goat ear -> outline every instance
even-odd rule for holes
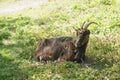
[[[69,48],[71,49],[75,49],[75,46],[73,42],[69,42]]]

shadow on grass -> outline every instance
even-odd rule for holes
[[[15,44],[10,44],[6,45],[4,44],[0,45],[0,79],[5,80],[23,80],[30,79],[28,78],[35,74],[39,72],[40,71],[42,71],[38,68],[36,68],[36,64],[34,68],[34,65],[31,64],[34,64],[30,62],[32,62],[31,58],[32,60],[31,54],[32,54],[34,50],[33,45],[31,46],[30,44],[29,46],[25,43],[21,41],[20,41]]]
[[[28,79],[31,75],[34,75],[32,74],[37,72],[35,71],[31,72],[32,70],[36,70],[37,69],[32,66],[30,65],[32,64],[28,65],[27,65],[29,61],[29,64],[31,60],[32,62],[31,58],[32,60],[31,54],[33,53],[34,49],[33,45],[27,44],[25,44],[27,43],[23,41],[19,41],[13,44],[6,44],[8,45],[2,44],[0,46],[0,79],[5,80],[24,80]],[[24,66],[21,66],[22,65]]]
[[[0,47],[1,51],[0,52],[2,51],[3,51],[2,54],[4,51],[4,54],[8,53],[12,55],[16,55],[17,57],[17,58],[21,59],[32,60],[33,55],[32,57],[34,50],[34,46],[24,41],[20,40],[21,41],[17,41],[15,44],[11,44],[5,45],[4,44],[0,45]]]
[[[116,66],[117,64],[118,66],[118,62],[116,61],[120,61],[116,58],[119,58],[119,52],[120,50],[118,45],[119,43],[118,37],[116,37],[112,35],[107,34],[110,36],[105,35],[107,36],[103,35],[105,36],[100,36],[91,38],[88,46],[87,51],[89,55],[86,56],[88,56],[88,60],[87,60],[90,65],[91,68],[99,70],[105,70],[103,69],[109,70],[106,68],[110,68],[111,69],[115,63]]]
[[[87,56],[87,59],[85,63],[91,65],[88,67],[94,68],[92,69],[102,70],[107,68],[111,68],[113,65],[114,64],[117,62],[113,59],[109,59],[108,57],[108,59],[104,57],[100,57],[92,56]]]
[[[5,80],[14,80],[15,79],[22,80],[27,78],[26,74],[19,68],[19,64],[20,66],[19,62],[15,62],[15,60],[13,59],[11,59],[7,57],[5,57],[0,54],[0,79]]]

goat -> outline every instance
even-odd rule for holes
[[[75,40],[73,37],[69,37],[65,36],[55,37],[49,38],[49,40],[46,40],[46,39],[41,42],[38,46],[38,47],[35,52],[35,58],[38,60],[44,59],[48,60],[46,59],[51,59],[55,60],[58,59],[58,61],[65,60],[75,61],[80,62],[85,60],[85,54],[87,46],[89,40],[90,30],[86,29],[88,28],[90,24],[95,23],[93,24],[98,24],[94,22],[90,22],[87,24],[85,25],[85,22],[81,25],[81,28],[76,28],[78,29],[73,28],[76,30],[76,34],[77,38]],[[71,49],[71,52],[68,50],[72,48],[70,47],[66,50],[65,49],[66,47],[64,46],[70,46],[71,43],[69,45],[67,42],[69,42],[76,43],[74,44],[75,46],[75,50],[72,50],[77,52],[73,53]],[[69,54],[73,54],[73,56],[69,57],[68,56]],[[44,55],[44,58],[40,57],[38,57],[42,55]],[[51,56],[51,57],[49,56],[50,54]],[[67,43],[68,44],[64,44],[66,43]],[[64,55],[59,55],[62,54]],[[84,28],[84,24],[85,26]],[[74,56],[74,60],[73,58]]]
[[[61,42],[65,42],[70,41],[74,43],[76,44],[74,44],[76,48],[76,55],[74,57],[74,61],[81,62],[81,61],[85,61],[85,54],[87,46],[89,40],[90,30],[87,29],[90,25],[94,23],[94,24],[98,24],[95,22],[90,22],[85,25],[85,22],[83,22],[83,25],[82,23],[81,28],[76,28],[78,29],[74,28],[76,32],[76,36],[77,36],[75,40],[73,37],[68,37],[64,36],[60,37],[54,37],[50,39],[55,40],[57,40]]]
[[[46,64],[46,61],[51,60],[59,62],[64,60],[68,60],[69,61],[73,59],[75,54],[75,47],[73,43],[72,42],[68,42],[68,41],[63,43],[58,41],[56,38],[56,40],[48,39],[43,39],[38,45],[38,46],[35,52],[35,56],[34,54],[36,60],[39,61],[45,62]]]

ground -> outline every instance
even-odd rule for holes
[[[17,12],[25,9],[26,8],[31,7],[35,7],[39,6],[39,5],[44,3],[48,1],[46,0],[19,0],[15,2],[14,1],[12,2],[4,3],[4,2],[0,4],[3,6],[0,6],[0,14],[9,13]]]

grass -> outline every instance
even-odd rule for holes
[[[15,13],[0,15],[0,74],[0,79],[5,80],[21,80],[25,79],[30,80],[57,80],[55,79],[68,80],[70,79],[75,80],[99,80],[103,79],[110,80],[114,80],[120,78],[120,44],[120,38],[119,40],[120,34],[120,10],[120,4],[119,0],[70,0],[65,0],[62,2],[59,0],[56,1],[52,0],[51,1],[45,4],[40,5],[39,7],[35,8],[30,7],[23,11],[16,13]],[[87,49],[86,56],[87,54],[87,59],[86,64],[80,64],[73,62],[63,62],[56,64],[55,65],[52,61],[45,65],[42,65],[40,62],[36,62],[33,60],[33,56],[32,56],[37,45],[38,40],[41,38],[48,38],[54,36],[71,36],[75,37],[75,32],[73,28],[74,27],[80,27],[80,26],[83,21],[94,21],[98,23],[100,25],[91,25],[89,28],[91,32],[90,39]]]

